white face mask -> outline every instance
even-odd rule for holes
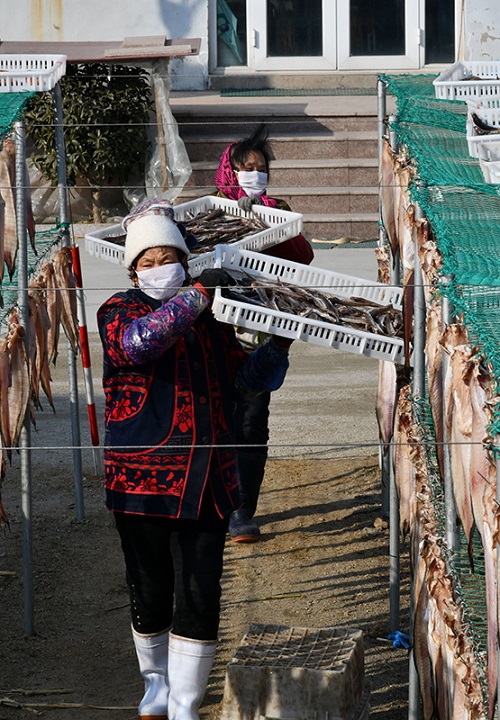
[[[138,271],[137,275],[139,286],[147,295],[155,299],[163,301],[167,300],[174,296],[182,285],[186,277],[185,269],[181,263],[169,263],[164,265],[154,267],[146,270]]]
[[[257,195],[261,195],[266,189],[268,181],[268,175],[269,174],[257,171],[248,172],[244,171],[239,171],[237,174],[239,184],[248,196]]]

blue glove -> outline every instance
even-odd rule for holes
[[[263,203],[260,197],[256,196],[242,196],[237,202],[239,207],[244,210],[248,212],[252,209],[252,205],[262,205]]]
[[[389,634],[388,637],[389,640],[393,640],[393,646],[396,648],[401,648],[410,649],[410,640],[409,636],[397,630],[396,632]]]

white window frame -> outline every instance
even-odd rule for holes
[[[350,0],[337,0],[338,4],[337,13],[337,22],[340,30],[338,40],[338,70],[372,70],[377,68],[390,70],[395,69],[418,69],[420,65],[420,48],[423,38],[423,32],[419,23],[419,7],[423,0],[405,0],[405,40],[406,54],[398,56],[394,55],[384,56],[377,55],[357,56],[350,56]]]
[[[248,60],[250,68],[259,71],[293,71],[332,70],[336,69],[337,59],[336,38],[337,34],[336,19],[336,10],[337,0],[322,0],[322,40],[323,56],[279,57],[267,57],[267,0],[247,0],[247,28]],[[331,18],[329,26],[326,26],[325,18]]]

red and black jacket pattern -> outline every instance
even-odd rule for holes
[[[161,304],[136,288],[113,296],[98,310],[98,324],[103,347],[103,385],[106,399],[105,420],[105,472],[106,506],[113,511],[187,519],[197,519],[205,490],[210,493],[220,517],[226,517],[239,503],[235,470],[232,423],[235,377],[247,358],[230,325],[219,323],[207,308],[188,326],[183,328],[180,313],[170,319],[174,341],[161,355],[155,350],[153,360],[136,364],[124,346],[123,335],[136,319],[148,316],[154,319]],[[183,304],[179,299],[177,309]]]

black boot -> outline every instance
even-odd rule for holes
[[[239,543],[250,543],[259,541],[260,537],[260,529],[255,521],[244,508],[240,507],[230,515],[229,522],[229,533],[232,540]]]
[[[240,507],[229,516],[229,533],[232,540],[236,542],[247,543],[260,541],[260,530],[254,519],[254,515],[256,511],[260,487],[263,479],[267,454],[267,449],[257,448],[252,453],[247,450],[243,453],[237,452],[236,466],[240,493]]]

